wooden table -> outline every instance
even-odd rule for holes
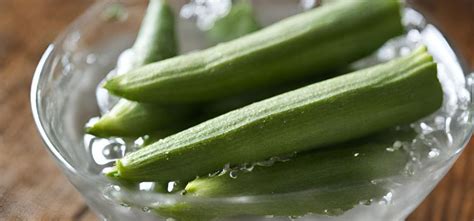
[[[92,0],[0,0],[0,220],[97,220],[87,207],[79,194],[61,173],[43,146],[37,133],[31,116],[29,100],[29,92],[33,71],[43,51],[61,30],[93,2]],[[462,221],[474,221],[474,142],[471,142],[449,173],[418,209],[407,220]],[[467,63],[474,69],[474,0],[416,0],[417,4],[440,26],[464,57]]]

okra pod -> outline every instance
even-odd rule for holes
[[[340,1],[290,17],[270,26],[235,40],[223,43],[204,50],[153,63],[108,80],[103,86],[111,93],[134,101],[161,103],[191,103],[212,100],[238,94],[248,90],[283,84],[310,75],[321,75],[332,69],[346,65],[373,52],[389,39],[402,33],[403,29],[400,13],[400,4],[398,0],[384,0],[382,1]]]
[[[115,168],[109,175],[118,179],[141,181],[171,181],[176,180],[187,181],[220,169],[227,163],[232,165],[260,161],[270,157],[322,147],[361,137],[397,125],[412,122],[437,110],[442,105],[443,93],[437,77],[437,66],[425,47],[420,47],[410,55],[382,64],[317,83],[252,104],[217,117],[158,141],[117,161]]]
[[[228,174],[210,177],[199,178],[187,184],[185,189],[186,195],[193,199],[174,204],[158,206],[156,209],[158,213],[162,213],[180,220],[189,220],[194,217],[204,220],[216,217],[221,217],[240,215],[261,215],[298,216],[310,213],[329,215],[338,215],[363,201],[367,202],[381,198],[389,191],[380,180],[394,176],[403,175],[410,156],[403,148],[392,148],[395,142],[410,142],[415,136],[414,130],[409,131],[388,131],[362,139],[322,149],[300,154],[284,162],[277,162],[270,166],[254,166],[250,172],[243,170],[232,177]]]
[[[192,115],[192,110],[186,107],[176,108],[170,108],[157,105],[140,103],[123,99],[121,99],[113,108],[90,127],[86,128],[86,132],[100,137],[120,136],[123,137],[137,137],[161,129],[175,127],[179,124],[186,122],[187,118]],[[139,67],[149,63],[172,57],[177,55],[178,49],[175,33],[175,24],[173,11],[166,0],[150,0],[136,40],[132,48],[133,54],[132,67]]]
[[[136,40],[132,48],[134,54],[133,63],[133,67],[140,67],[150,63],[167,59],[176,56],[178,53],[178,44],[176,39],[175,20],[174,14],[172,9],[166,0],[149,0],[149,4],[144,17]]]

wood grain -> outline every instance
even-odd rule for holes
[[[96,220],[78,193],[61,173],[43,146],[37,133],[31,115],[29,101],[29,90],[34,69],[43,51],[59,32],[94,1],[92,0],[0,0],[0,176],[0,220]],[[449,173],[418,209],[407,219],[411,221],[436,221],[453,220],[470,221],[474,219],[474,143],[472,141]],[[466,62],[474,68],[474,9],[472,0],[415,0],[418,5],[438,24],[465,58]]]

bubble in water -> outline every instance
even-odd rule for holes
[[[359,155],[359,153],[354,153],[354,157],[358,157]]]
[[[393,145],[393,148],[398,149],[400,149],[402,146],[403,145],[401,141],[395,141]]]
[[[434,130],[433,128],[424,122],[422,122],[419,124],[420,130],[421,128],[421,133],[426,134],[433,132]]]
[[[125,74],[134,68],[134,63],[133,63],[135,55],[134,51],[132,49],[128,49],[124,51],[119,55],[119,56],[116,67],[116,74],[119,75]]]
[[[238,175],[238,171],[237,170],[234,170],[230,171],[229,175],[232,179],[236,179]]]
[[[115,160],[123,157],[125,153],[125,146],[124,142],[120,139],[116,138],[104,139],[106,138],[98,138],[88,134],[84,136],[84,140],[87,148],[90,153],[92,158],[97,165],[107,165],[115,161]]]
[[[213,173],[209,173],[208,175],[209,177],[213,177],[217,176],[222,172],[219,170]]]
[[[127,208],[131,206],[126,203],[121,203],[119,204],[123,207],[127,207]]]
[[[300,0],[300,5],[304,10],[308,10],[313,8],[321,4],[321,0]]]
[[[302,216],[297,216],[293,215],[295,216],[289,216],[288,218],[293,221],[296,220],[300,219]]]
[[[116,72],[117,71],[113,70],[100,82],[96,89],[96,98],[98,106],[102,115],[110,111],[113,107],[118,102],[119,98],[109,94],[109,92],[104,88],[102,86],[107,80],[114,76],[116,76]]]
[[[120,191],[121,189],[121,187],[117,185],[112,185],[107,188],[109,188],[113,191]]]
[[[428,158],[432,159],[437,157],[441,154],[440,153],[439,149],[435,148],[432,148],[428,154]]]
[[[426,22],[425,18],[421,14],[414,10],[413,9],[407,8],[404,12],[403,23],[406,27],[407,25],[407,29],[411,29],[420,30],[426,27]]]
[[[155,183],[153,182],[140,182],[139,185],[139,190],[146,191],[150,191],[154,189],[155,185]]]
[[[416,165],[414,163],[410,162],[405,166],[405,167],[404,171],[405,175],[411,176],[415,175],[415,173]]]
[[[105,78],[99,83],[96,89],[96,97],[98,105],[102,115],[108,112],[116,105],[119,100],[119,98],[110,94],[106,89],[101,86],[109,79],[117,75],[120,75],[126,73],[132,69],[133,69],[133,59],[134,55],[133,50],[127,49],[121,53],[118,59],[117,64],[115,69],[109,72]]]
[[[122,144],[116,143],[112,143],[108,145],[107,145],[103,148],[102,153],[106,159],[118,159],[123,157],[124,147]]]
[[[418,41],[419,43],[422,38],[422,36],[419,30],[411,29],[413,30],[409,30],[406,37],[409,41],[417,43]]]
[[[148,213],[152,210],[148,207],[143,207],[141,210],[144,212]]]
[[[379,202],[382,204],[387,205],[391,203],[392,202],[393,194],[392,192],[388,192],[385,196],[383,196],[382,200]]]
[[[225,16],[230,11],[232,4],[232,0],[192,0],[191,2],[183,6],[180,11],[180,16],[187,19],[195,18],[197,26],[202,30],[207,30],[211,28],[216,20],[220,18]]]
[[[255,166],[252,164],[245,164],[242,169],[247,172],[252,172]]]
[[[178,186],[178,183],[175,181],[170,181],[169,183],[168,181],[167,187],[167,191],[171,193],[171,192],[175,191],[177,186]]]

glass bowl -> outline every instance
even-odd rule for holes
[[[115,66],[120,53],[131,46],[138,30],[146,2],[137,0],[129,1],[111,1],[98,1],[79,18],[47,48],[35,72],[31,90],[31,102],[35,121],[45,145],[71,182],[81,193],[92,210],[103,220],[164,220],[168,218],[157,215],[153,209],[171,203],[197,201],[186,196],[155,193],[146,190],[148,183],[142,183],[139,190],[130,190],[114,185],[101,174],[102,169],[110,165],[122,152],[113,154],[116,146],[103,145],[97,149],[97,145],[89,145],[90,139],[84,139],[84,126],[90,118],[99,115],[95,93],[97,85]],[[435,113],[410,125],[418,131],[418,136],[406,147],[412,157],[405,176],[391,177],[389,181],[391,189],[382,200],[371,202],[362,202],[352,209],[337,216],[330,216],[326,214],[310,214],[302,217],[250,216],[238,216],[220,219],[248,220],[404,220],[429,193],[449,169],[462,151],[472,134],[472,110],[471,101],[473,77],[460,63],[458,58],[442,34],[421,15],[407,6],[403,12],[407,33],[403,36],[390,41],[373,55],[355,63],[354,67],[363,67],[385,61],[408,52],[422,42],[426,44],[438,63],[439,77],[443,87],[444,95],[443,107]],[[315,1],[301,1],[298,5],[296,1],[283,0],[261,0],[253,2],[258,20],[265,26],[280,19],[315,6]],[[181,16],[178,20],[178,32],[182,53],[205,48],[209,46],[198,26],[195,18],[185,18]],[[234,199],[229,198],[202,200],[195,202],[201,205],[219,205],[219,208],[231,211],[234,206],[250,206],[254,203],[264,202],[280,196],[263,196]],[[178,13],[187,2],[181,1],[169,1]],[[298,193],[291,196],[285,196],[296,200],[305,198],[304,194]]]

